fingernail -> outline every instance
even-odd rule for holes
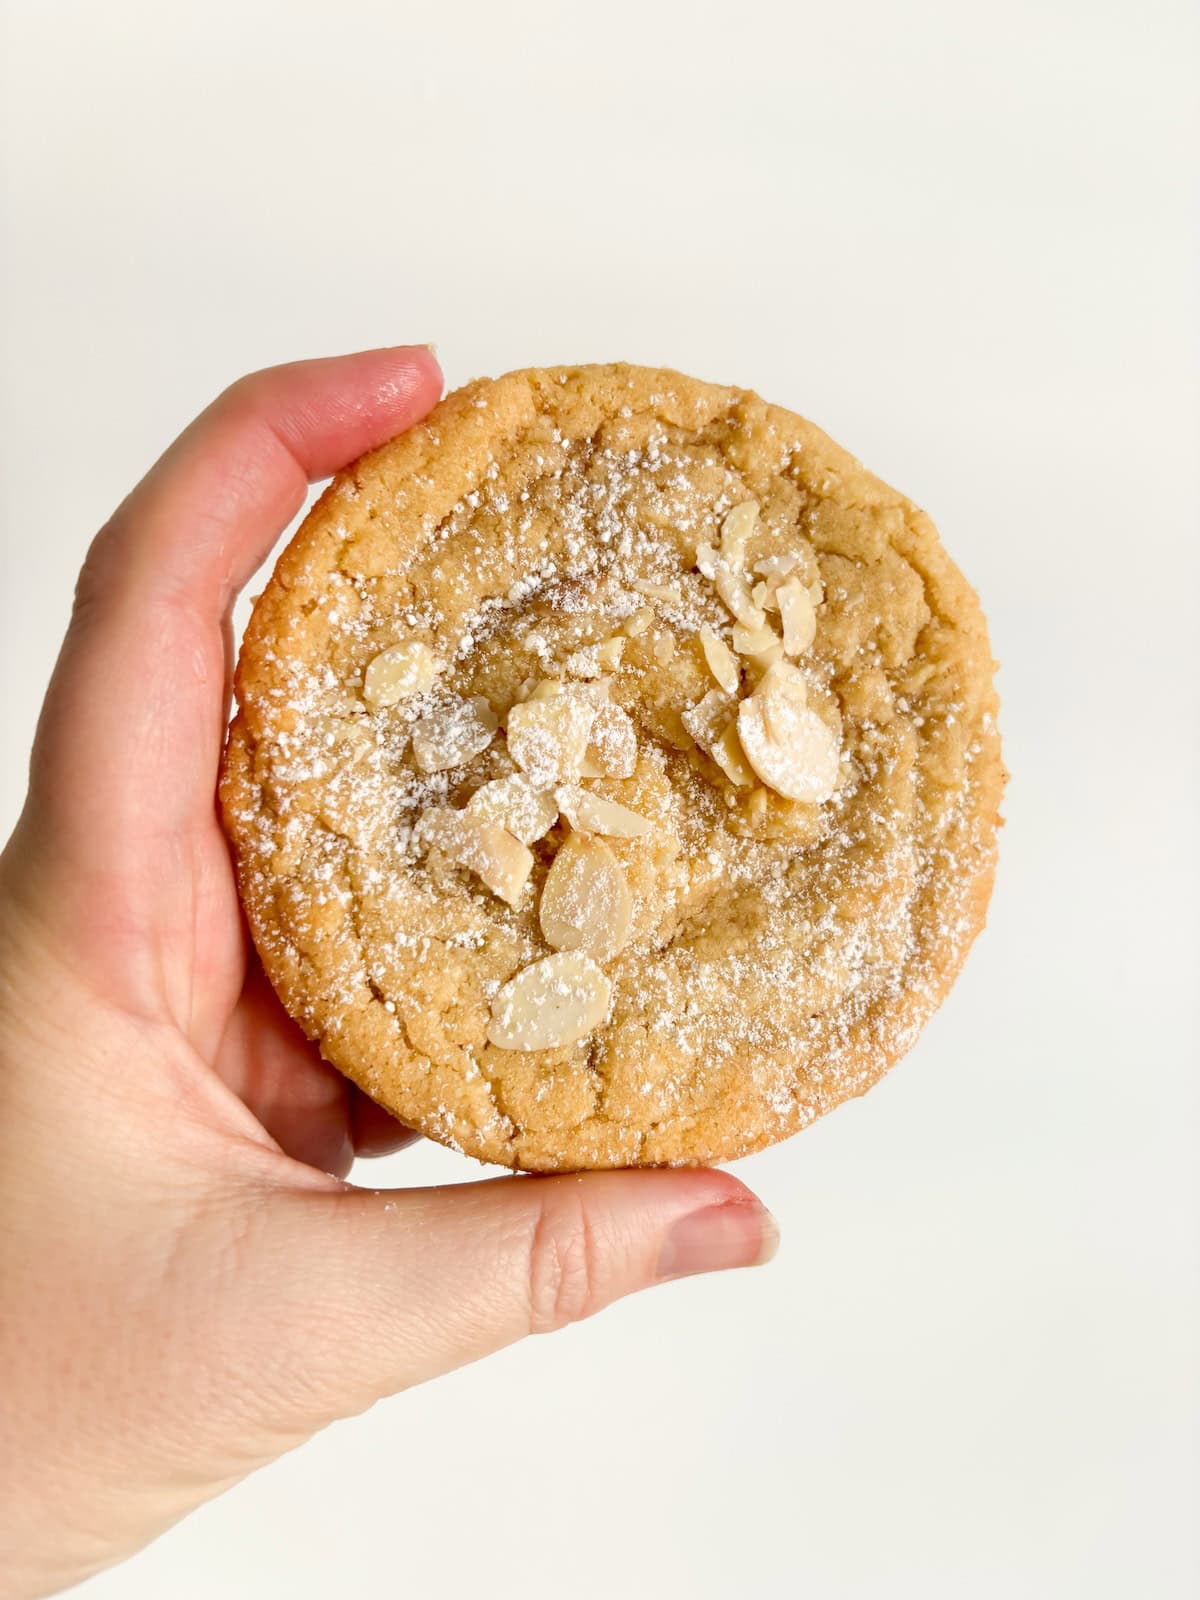
[[[763,1264],[776,1254],[780,1237],[778,1227],[770,1212],[756,1202],[734,1200],[703,1208],[682,1218],[673,1225],[661,1250],[657,1271],[659,1280],[700,1273]]]

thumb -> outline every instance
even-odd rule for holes
[[[724,1172],[696,1170],[620,1171],[540,1178],[510,1177],[445,1188],[386,1192],[355,1190],[282,1195],[272,1225],[261,1232],[265,1258],[256,1272],[256,1296],[280,1382],[272,1404],[290,1398],[307,1412],[294,1420],[310,1430],[363,1409],[377,1399],[466,1364],[532,1333],[552,1331],[591,1315],[627,1294],[683,1275],[758,1264],[773,1256],[779,1235],[771,1215],[741,1182]],[[294,1392],[297,1370],[305,1375],[301,1395]]]

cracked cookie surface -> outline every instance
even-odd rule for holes
[[[784,1137],[879,1079],[944,997],[985,917],[1003,783],[989,642],[979,604],[924,515],[804,420],[751,394],[658,370],[619,365],[525,371],[458,390],[417,427],[338,474],[281,557],[246,630],[220,794],[247,915],[264,967],[286,1007],[332,1063],[407,1124],[481,1159],[532,1170],[726,1160]]]

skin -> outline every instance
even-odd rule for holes
[[[131,1554],[191,1509],[336,1419],[520,1339],[588,1316],[626,1294],[681,1275],[765,1261],[777,1238],[769,1214],[735,1177],[707,1170],[607,1173],[380,1192],[344,1182],[354,1157],[392,1151],[413,1137],[327,1066],[278,1005],[247,940],[213,794],[230,700],[232,602],[302,504],[306,486],[419,420],[439,398],[442,374],[423,345],[271,368],[234,383],[179,437],[96,537],[78,582],[74,612],[38,725],[25,810],[0,860],[0,1367],[7,1389],[0,1411],[0,1565],[11,1600],[53,1593]]]

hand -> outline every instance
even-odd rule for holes
[[[769,1215],[733,1176],[701,1169],[504,1180],[381,1194],[342,1182],[354,1157],[394,1148],[411,1136],[330,1069],[281,1010],[247,944],[213,796],[231,685],[231,603],[302,503],[306,485],[418,420],[437,401],[442,377],[431,353],[416,346],[270,369],[234,384],[176,441],[93,542],[37,733],[26,808],[0,862],[0,1375],[0,1566],[12,1597],[48,1594],[128,1555],[190,1509],[336,1419],[534,1332],[554,1329],[662,1279],[766,1259],[775,1236]]]

